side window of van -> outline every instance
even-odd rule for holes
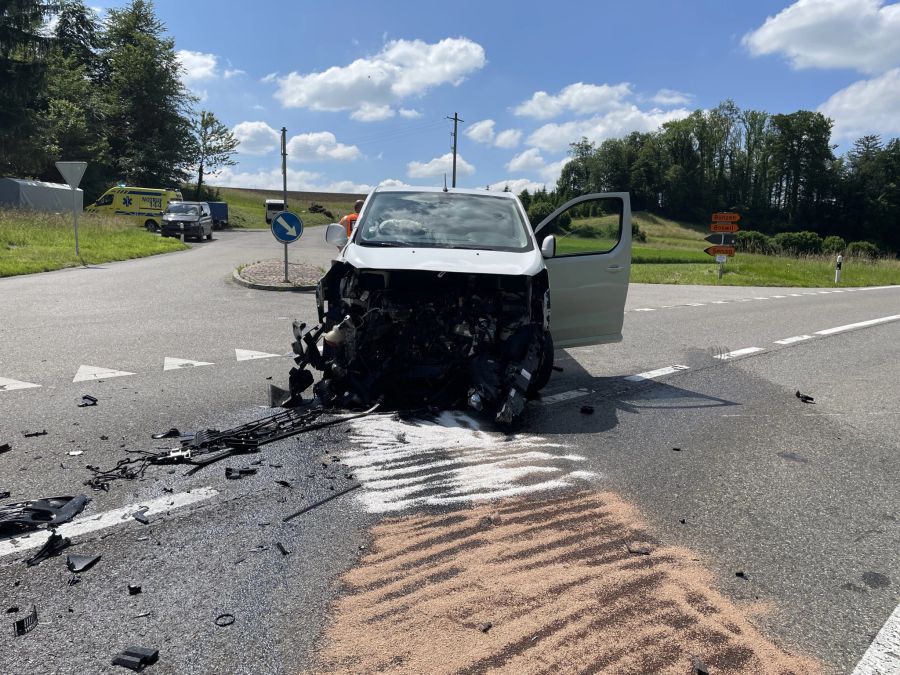
[[[98,199],[95,206],[107,206],[112,204],[113,200],[113,194],[107,194]]]

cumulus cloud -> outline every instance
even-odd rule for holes
[[[501,148],[510,149],[517,147],[521,141],[522,131],[518,129],[506,129],[495,136],[494,145]]]
[[[358,121],[367,122],[381,121],[394,116],[396,112],[388,105],[378,105],[364,102],[360,107],[351,114],[351,118]]]
[[[407,173],[409,177],[416,178],[421,178],[448,175],[452,175],[452,153],[446,153],[445,155],[431,160],[425,163],[416,161],[412,161],[407,164]],[[475,168],[467,162],[458,153],[457,158],[457,175],[469,175],[475,172]]]
[[[347,145],[338,143],[334,134],[326,131],[295,135],[288,140],[287,149],[289,159],[297,161],[316,161],[325,160],[348,161],[357,159],[360,155],[359,149],[354,145]]]
[[[292,72],[283,77],[271,76],[279,83],[275,96],[285,107],[329,111],[359,110],[363,105],[370,110],[381,111],[381,116],[368,114],[356,118],[365,121],[385,119],[384,108],[393,108],[409,97],[421,96],[431,89],[446,84],[457,86],[470,74],[482,68],[486,62],[484,50],[480,45],[466,38],[447,38],[435,43],[427,43],[421,40],[396,40],[386,43],[380,52],[370,57],[358,59],[346,66],[334,66],[324,71],[304,74]]]
[[[799,0],[774,16],[768,17],[761,27],[744,35],[743,44],[754,56],[781,54],[796,68],[850,68],[869,74],[878,73],[900,64],[900,3],[884,4],[883,0]]]
[[[237,76],[246,74],[245,70],[237,69],[225,69],[223,75],[224,79],[230,79]]]
[[[280,146],[280,133],[263,121],[245,121],[236,125],[232,130],[233,135],[240,143],[237,151],[243,154],[257,155],[266,154],[274,151]]]
[[[488,184],[487,189],[491,191],[503,191],[507,186],[510,192],[518,195],[525,189],[532,193],[548,186],[546,184],[537,182],[524,178],[515,178],[498,181]]]
[[[177,50],[176,56],[183,70],[182,79],[189,86],[201,81],[210,79],[218,75],[217,66],[217,56],[213,54],[198,52],[187,50]]]
[[[543,91],[535,92],[530,99],[516,106],[513,111],[515,115],[542,119],[548,119],[569,112],[582,115],[607,111],[622,105],[623,101],[631,95],[632,91],[629,83],[595,85],[579,82],[567,86],[556,96]]]
[[[515,156],[507,163],[505,168],[510,171],[516,172],[527,171],[537,171],[543,168],[547,164],[537,148],[532,148]]]
[[[652,102],[662,106],[683,105],[688,104],[694,96],[671,89],[663,88],[656,92],[654,96],[650,98]]]
[[[836,139],[853,140],[867,134],[877,133],[883,136],[900,136],[900,117],[897,113],[900,108],[900,68],[895,68],[875,78],[859,81],[837,92],[818,108],[820,112],[834,120],[833,134]]]
[[[217,186],[256,189],[282,190],[282,176],[280,168],[246,172],[236,171],[231,167],[226,167],[208,177],[210,184]],[[303,191],[349,193],[366,193],[372,190],[374,186],[364,183],[357,183],[347,180],[330,180],[319,172],[297,171],[288,171],[288,189],[294,191]]]
[[[495,135],[494,129],[495,123],[493,119],[485,119],[472,124],[464,131],[464,135],[470,139],[478,143],[488,144],[492,143]]]
[[[418,110],[414,109],[400,108],[398,112],[400,116],[406,119],[416,119],[422,117],[422,113]]]

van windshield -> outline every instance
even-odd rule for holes
[[[172,204],[170,203],[167,208],[167,213],[178,214],[197,215],[199,212],[199,207],[195,205],[185,204]]]
[[[284,210],[284,206],[283,202],[267,202],[265,207],[269,210],[280,210],[278,211]]]

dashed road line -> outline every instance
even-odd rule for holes
[[[894,611],[887,620],[853,671],[850,675],[883,675],[900,672],[900,604]]]
[[[764,351],[764,348],[754,347],[749,347],[728,352],[723,354],[715,355],[714,358],[721,360],[729,360],[734,358]]]
[[[15,390],[42,387],[38,384],[0,377],[0,391],[10,391]]]
[[[811,339],[815,336],[809,335],[800,335],[774,341],[775,344],[787,345],[810,339]]]
[[[677,372],[684,370],[689,369],[689,366],[676,364],[676,365],[661,368],[625,377],[624,380],[636,382],[653,379]]]
[[[172,494],[90,516],[84,516],[56,528],[57,533],[65,537],[73,537],[90,533],[132,521],[132,516],[139,508],[148,507],[144,515],[148,517],[178,509],[214,497],[219,492],[211,487],[202,487],[190,491]],[[27,535],[0,541],[0,558],[43,546],[52,533],[43,529]]]
[[[830,335],[846,331],[893,321],[900,320],[900,315],[893,315],[891,316],[883,317],[855,323],[822,330],[816,331],[816,335]]]
[[[632,311],[641,312],[646,312],[657,311],[653,308],[637,308]]]

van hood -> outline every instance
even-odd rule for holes
[[[516,275],[532,276],[544,269],[543,259],[540,252],[536,249],[524,252],[503,252],[487,250],[478,250],[435,248],[391,248],[360,246],[351,242],[345,246],[338,259],[361,269],[410,270],[462,273]]]
[[[162,217],[164,221],[195,221],[199,220],[199,216],[190,214],[164,213]]]

